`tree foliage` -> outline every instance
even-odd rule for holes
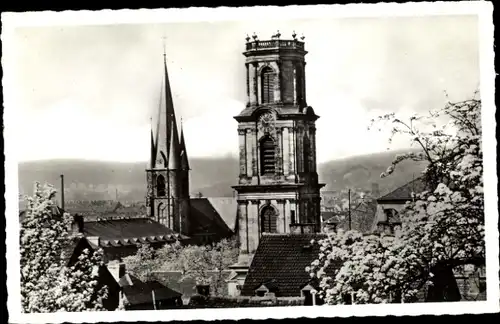
[[[382,177],[389,176],[400,163],[405,160],[424,161],[428,163],[421,178],[428,187],[423,192],[413,193],[413,199],[407,202],[400,214],[402,229],[398,237],[368,236],[352,233],[338,233],[321,243],[325,251],[309,270],[316,276],[322,279],[323,294],[328,303],[342,303],[341,295],[352,292],[360,303],[368,302],[372,303],[385,302],[399,294],[407,301],[414,300],[415,292],[424,285],[428,286],[427,301],[445,301],[460,300],[460,294],[452,271],[465,263],[483,267],[485,260],[483,175],[481,132],[481,100],[473,99],[455,103],[449,102],[443,109],[430,113],[428,117],[412,116],[408,122],[404,122],[393,114],[382,116],[377,121],[392,123],[392,136],[400,135],[407,136],[421,148],[420,152],[397,155]],[[344,265],[338,270],[326,275],[324,264],[331,259],[340,260]],[[438,127],[436,121],[441,119],[447,121],[442,127]]]
[[[203,285],[211,285],[215,294],[220,295],[225,291],[225,284],[223,275],[223,271],[228,269],[228,267],[237,261],[238,251],[235,240],[224,239],[216,243],[202,246],[192,245],[184,246],[179,242],[166,245],[156,250],[149,245],[141,245],[135,255],[124,258],[127,270],[142,280],[148,280],[152,278],[154,272],[175,271],[180,271],[182,274],[181,280],[192,279],[198,284]]]
[[[68,264],[68,254],[67,247],[80,238],[72,235],[71,231],[72,217],[66,213],[60,215],[54,202],[55,190],[51,185],[42,186],[35,182],[33,197],[26,197],[28,205],[25,213],[20,222],[21,282],[21,301],[24,312],[44,312],[98,310],[103,310],[103,300],[107,295],[107,286],[100,287],[97,280],[98,270],[102,263],[102,252],[84,249],[74,264]]]

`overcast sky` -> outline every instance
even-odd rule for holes
[[[12,79],[17,112],[16,139],[19,160],[62,158],[81,158],[114,161],[146,161],[149,157],[150,116],[157,106],[162,76],[162,35],[167,37],[168,66],[177,117],[182,115],[189,157],[236,154],[238,149],[237,126],[233,117],[244,108],[246,83],[243,51],[246,33],[256,32],[262,40],[268,38],[279,29],[283,38],[290,38],[293,31],[305,35],[306,49],[310,52],[306,57],[307,101],[321,117],[317,123],[317,152],[318,162],[355,155],[387,150],[387,134],[366,130],[371,117],[390,112],[396,112],[406,115],[441,107],[445,101],[444,90],[454,100],[467,99],[479,87],[479,45],[477,20],[476,16],[426,16],[428,17],[316,19],[280,21],[260,20],[238,22],[145,24],[136,25],[76,26],[17,28],[14,41],[8,45],[15,55],[10,57],[16,80]],[[394,143],[393,148],[404,148],[408,143],[402,141]]]

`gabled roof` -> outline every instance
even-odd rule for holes
[[[80,253],[85,249],[89,249],[92,253],[93,249],[89,243],[84,237],[80,235],[81,236],[76,236],[70,237],[70,239],[63,245],[62,250],[63,254],[62,256],[63,264],[67,266],[72,266],[76,261]]]
[[[208,198],[191,198],[190,201],[191,208],[190,209],[190,216],[192,221],[191,225],[193,229],[193,232],[201,234],[203,233],[212,234],[222,237],[230,237],[234,232],[226,223],[212,203]],[[222,210],[221,206],[219,205],[220,210]]]
[[[326,234],[318,233],[314,234],[263,234],[250,266],[242,291],[242,296],[254,296],[255,290],[263,284],[272,282],[276,287],[276,297],[287,297],[300,296],[301,290],[311,279],[309,274],[305,270],[319,255],[319,244],[311,244],[311,239],[317,241],[326,238]],[[334,262],[331,266],[338,266]]]
[[[377,199],[377,202],[381,203],[384,202],[398,202],[402,203],[412,199],[412,193],[418,194],[424,191],[429,190],[429,188],[427,184],[422,177],[418,177],[420,178],[415,179],[385,195]]]
[[[209,197],[207,198],[214,208],[219,214],[224,221],[230,229],[234,232],[236,231],[236,222],[238,210],[238,205],[236,199],[232,197]]]
[[[174,290],[181,292],[184,297],[190,297],[196,295],[196,280],[192,278],[183,278],[183,275],[181,271],[163,271],[159,272],[154,272],[154,277],[156,280],[164,285],[169,287]],[[216,282],[220,273],[216,271],[209,270],[205,273],[212,278],[212,282]],[[232,271],[226,270],[222,270],[222,276],[225,281],[231,277]]]
[[[134,218],[130,219],[110,219],[89,222],[85,222],[83,231],[86,237],[99,237],[101,247],[134,246],[139,243],[148,243],[173,242],[178,239],[184,239],[185,237],[176,233],[162,224],[148,218]]]
[[[153,295],[156,301],[167,300],[181,297],[182,294],[163,285],[156,280],[143,282],[134,276],[127,273],[124,277],[120,278],[120,285],[127,300],[131,305],[148,304],[153,303]]]

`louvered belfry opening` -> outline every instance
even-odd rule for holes
[[[273,139],[267,134],[261,141],[260,146],[261,170],[261,175],[271,175],[275,173],[275,144]]]
[[[157,191],[157,195],[158,197],[162,197],[166,196],[166,190],[165,179],[163,175],[159,175],[157,178],[156,183]]]
[[[275,74],[273,70],[269,67],[265,67],[262,71],[261,73],[262,89],[262,103],[265,104],[274,102],[274,84]]]
[[[262,211],[262,217],[261,215],[262,225],[262,232],[269,233],[276,233],[277,231],[277,216],[278,216],[275,209],[274,208],[270,206],[266,206]]]

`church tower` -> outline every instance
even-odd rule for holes
[[[189,166],[183,132],[179,138],[177,122],[175,114],[166,61],[166,56],[164,53],[164,77],[161,88],[157,119],[152,123],[151,138],[151,155],[149,167],[146,171],[147,179],[147,190],[146,203],[148,216],[170,228],[176,232],[189,235]]]
[[[238,206],[239,210],[238,229],[240,245],[239,264],[249,263],[259,243],[262,233],[308,233],[320,231],[320,188],[325,185],[318,183],[316,164],[316,133],[315,122],[319,118],[311,107],[307,105],[306,94],[305,56],[307,53],[304,42],[297,39],[294,32],[291,40],[281,40],[279,32],[269,40],[259,41],[257,36],[247,37],[245,56],[247,104],[238,116],[233,117],[238,121],[239,148],[239,184],[233,187],[238,192]]]

